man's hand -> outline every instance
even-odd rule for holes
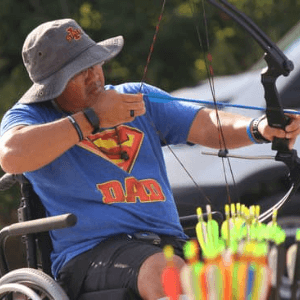
[[[286,126],[285,130],[274,128],[269,126],[266,118],[261,121],[258,126],[258,129],[261,134],[267,139],[271,141],[275,138],[273,137],[281,138],[285,138],[289,140],[289,149],[292,149],[295,143],[296,139],[300,133],[300,115],[288,114],[286,115],[290,117],[290,123]]]
[[[99,93],[99,99],[92,107],[98,115],[100,122],[100,127],[103,128],[113,127],[121,124],[133,121],[136,117],[145,114],[146,110],[142,94],[120,94],[113,90],[106,90]],[[134,116],[132,117],[130,112],[132,109],[134,112]]]

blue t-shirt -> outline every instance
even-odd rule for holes
[[[162,103],[154,103],[146,100],[146,115],[136,118],[133,122],[123,124],[116,129],[110,128],[90,136],[67,151],[49,164],[35,171],[24,174],[30,181],[46,209],[47,215],[52,216],[71,212],[77,216],[78,221],[75,227],[51,231],[51,235],[54,249],[51,256],[53,273],[56,277],[59,270],[68,261],[79,254],[90,249],[109,236],[124,233],[130,234],[140,231],[150,231],[160,234],[173,235],[185,239],[168,179],[161,146],[166,142],[170,144],[186,143],[189,130],[199,107],[176,102]],[[56,110],[50,101],[41,103],[29,104],[17,104],[5,114],[1,124],[1,135],[9,129],[20,124],[30,125],[47,123],[64,117],[63,113]],[[120,93],[140,93],[140,84],[134,83],[128,83],[116,86],[107,85],[105,89],[114,89]],[[165,94],[160,89],[144,84],[141,93],[146,94],[152,92]],[[130,159],[126,160],[121,158],[120,151],[126,151]]]

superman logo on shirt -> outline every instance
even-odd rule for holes
[[[139,130],[135,128],[124,125],[120,125],[117,129],[108,129],[89,136],[85,139],[79,143],[79,146],[109,161],[125,171],[130,173],[133,167],[141,147],[144,136],[144,133]],[[127,159],[121,158],[121,153],[125,151],[127,154]]]

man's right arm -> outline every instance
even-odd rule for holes
[[[53,122],[37,125],[19,125],[8,130],[0,139],[0,163],[3,170],[8,173],[19,174],[25,172],[33,171],[47,165],[79,142],[79,137],[77,132],[67,117]],[[79,125],[84,137],[90,134],[93,130],[93,128],[84,116],[82,112],[79,112],[73,115],[73,117]]]
[[[75,128],[68,118],[64,118],[53,122],[37,125],[17,125],[3,134],[0,140],[0,163],[3,170],[9,173],[18,174],[36,170],[48,164],[54,160],[79,142],[79,136]],[[105,91],[92,107],[100,119],[100,124],[101,128],[108,128],[116,126],[120,124],[133,121],[135,117],[143,115],[146,111],[142,95],[119,94],[114,91]],[[79,127],[84,138],[91,134],[95,130],[84,115],[82,110],[72,115]],[[130,116],[130,110],[134,110],[134,117]]]

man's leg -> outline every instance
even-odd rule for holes
[[[89,266],[83,280],[81,293],[86,293],[112,289],[126,288],[142,298],[146,300],[158,299],[165,296],[163,290],[161,279],[162,272],[166,264],[166,262],[162,248],[129,238],[125,234],[108,240],[101,243],[93,249],[79,256],[72,260],[64,266],[60,272],[59,279],[60,283],[65,289],[67,293],[73,290],[70,284],[71,280],[76,272],[81,272],[81,267],[82,262]],[[174,261],[175,264],[180,270],[184,264],[184,260],[175,254]],[[175,243],[174,246],[175,253],[182,256],[182,248],[181,243]],[[166,240],[166,244],[173,244],[172,240]]]
[[[156,253],[147,258],[143,263],[140,269],[138,276],[138,289],[141,296],[144,300],[156,300],[165,296],[162,284],[162,273],[167,263],[163,252],[159,253]],[[180,257],[175,255],[173,261],[176,267],[180,270],[185,264],[184,260]]]

